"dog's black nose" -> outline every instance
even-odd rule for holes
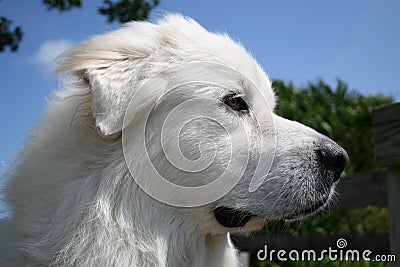
[[[321,163],[324,167],[333,171],[334,175],[334,183],[340,178],[340,175],[344,169],[349,159],[347,152],[341,147],[335,143],[330,141],[323,141],[319,146],[316,152]]]

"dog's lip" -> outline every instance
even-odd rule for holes
[[[213,210],[214,216],[221,225],[225,227],[230,228],[242,227],[253,217],[257,217],[262,218],[262,216],[255,215],[246,210],[242,209],[238,209],[221,206],[216,208]],[[285,214],[275,218],[266,218],[269,222],[276,221],[284,221],[288,222],[295,221],[302,219],[319,211],[328,203],[328,197],[326,200],[322,200],[314,203],[309,207],[287,214]]]
[[[284,214],[280,216],[273,218],[268,218],[252,213],[246,209],[240,208],[233,208],[222,206],[217,207],[213,210],[214,216],[221,225],[229,228],[242,227],[253,217],[263,218],[270,222],[275,221],[283,221],[288,222],[297,221],[305,218],[322,210],[327,206],[331,199],[332,193],[332,188],[331,191],[327,196],[320,200],[313,203],[309,206],[303,209],[300,209],[288,214]]]
[[[299,210],[296,211],[292,213],[282,216],[282,219],[286,221],[295,221],[301,219],[305,217],[313,214],[316,213],[324,207],[328,201],[328,197],[327,199],[319,201],[314,203],[309,207]]]
[[[245,210],[232,208],[221,206],[219,207],[218,207],[213,210],[214,216],[219,223],[223,226],[229,228],[243,227],[254,215],[249,212]]]
[[[290,222],[300,220],[305,218],[313,214],[315,214],[323,210],[330,202],[334,193],[335,188],[338,181],[336,181],[330,188],[329,193],[325,194],[320,200],[316,201],[315,200],[312,204],[305,208],[301,209],[299,209],[291,213],[281,216],[280,220],[285,220],[286,222]]]

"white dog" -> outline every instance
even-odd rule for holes
[[[0,266],[237,266],[236,253],[227,238],[227,232],[259,229],[271,220],[295,220],[324,209],[334,193],[335,186],[347,160],[347,153],[328,138],[301,124],[284,119],[272,113],[275,103],[271,82],[261,68],[245,50],[227,36],[208,32],[193,20],[177,15],[168,15],[156,24],[144,22],[133,22],[116,31],[93,37],[61,55],[58,60],[58,72],[68,74],[69,81],[65,83],[65,89],[56,93],[40,123],[32,132],[28,143],[19,155],[19,160],[8,174],[9,179],[6,193],[14,212],[9,231],[9,250],[3,258]],[[157,173],[171,183],[157,185]],[[176,191],[168,191],[172,182]],[[190,192],[189,187],[200,189]]]

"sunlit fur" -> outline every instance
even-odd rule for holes
[[[179,64],[197,61],[204,61],[227,65],[248,77],[262,92],[272,110],[276,104],[270,81],[261,68],[244,48],[224,34],[210,33],[192,20],[178,15],[168,15],[155,24],[144,22],[128,23],[121,29],[90,38],[60,56],[58,60],[58,73],[66,73],[64,87],[55,93],[38,125],[33,129],[25,146],[14,165],[8,172],[7,196],[14,213],[10,226],[9,252],[2,259],[1,266],[34,266],[39,265],[62,266],[234,266],[238,264],[235,250],[229,247],[225,234],[230,231],[246,231],[261,228],[267,220],[277,219],[303,209],[315,201],[332,195],[330,186],[318,182],[319,172],[313,149],[318,141],[327,138],[305,126],[273,115],[277,134],[275,160],[264,184],[254,192],[248,192],[249,182],[259,156],[260,130],[252,113],[241,117],[248,133],[251,160],[243,178],[231,192],[216,202],[196,208],[180,208],[166,205],[151,198],[138,187],[128,171],[121,147],[121,135],[124,113],[132,95],[151,76]],[[176,183],[191,184],[195,181],[206,182],[225,164],[223,131],[201,124],[190,127],[181,134],[189,156],[197,151],[189,149],[191,142],[198,144],[203,135],[214,139],[222,154],[218,162],[204,173],[201,181],[168,169],[159,146],[149,147],[149,153],[156,159],[160,156],[159,166],[161,171],[172,176]],[[226,228],[218,224],[211,211],[218,205],[245,209],[256,215],[242,228]],[[258,98],[247,91],[246,86],[232,77],[215,76],[210,78],[241,94],[252,110],[265,108]],[[160,83],[143,95],[135,114],[140,118],[142,110],[165,92],[165,84]],[[229,92],[213,88],[208,90],[193,88],[180,94],[186,97],[216,98]],[[198,80],[200,73],[182,73],[165,72],[165,80]],[[237,117],[222,104],[215,107],[215,112],[225,122],[237,123]],[[140,168],[141,155],[138,155],[136,168]],[[275,125],[262,125],[268,131]],[[159,123],[156,110],[154,122]]]

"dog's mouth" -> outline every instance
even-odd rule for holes
[[[282,219],[289,222],[292,221],[294,221],[302,219],[308,216],[316,213],[322,209],[328,201],[328,199],[324,200],[323,200],[313,203],[310,207],[296,211],[292,213],[282,216]]]
[[[218,207],[213,210],[213,212],[215,217],[218,222],[223,226],[228,228],[243,227],[254,215],[247,211],[226,207]]]
[[[216,207],[213,211],[215,217],[218,222],[223,226],[229,228],[244,227],[249,220],[253,217],[260,217],[245,210],[226,207]],[[288,222],[300,220],[321,210],[325,206],[329,199],[325,199],[314,203],[309,207],[287,214],[271,219],[266,219],[269,221],[286,221]]]

